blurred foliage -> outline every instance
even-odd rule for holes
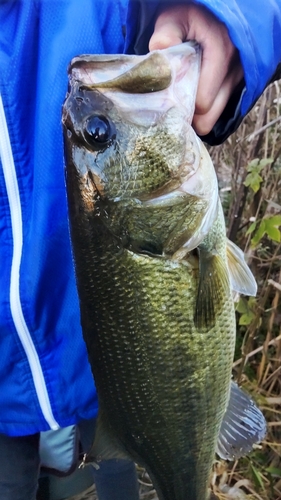
[[[263,181],[263,177],[260,175],[265,167],[273,161],[272,159],[263,159],[255,158],[246,166],[247,174],[244,184],[245,186],[249,186],[254,192],[255,193],[259,190]]]

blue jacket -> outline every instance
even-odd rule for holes
[[[80,420],[93,417],[97,410],[97,400],[81,332],[78,303],[68,229],[61,124],[61,108],[67,88],[66,66],[73,56],[84,53],[146,52],[158,5],[164,1],[125,0],[9,0],[0,2],[0,190],[1,217],[0,223],[0,432],[12,435],[22,435],[72,424]],[[246,88],[220,123],[215,140],[220,140],[236,126],[264,89],[281,59],[281,0],[245,0],[203,0],[198,2],[207,6],[227,25],[233,41],[239,49],[245,72]]]

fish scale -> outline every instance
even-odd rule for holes
[[[164,127],[157,130],[157,135],[151,135],[145,131],[144,137],[136,142],[133,130],[129,134],[126,150],[123,157],[118,155],[114,162],[110,159],[104,162],[103,173],[110,187],[110,198],[125,197],[132,197],[136,194],[149,192],[153,188],[154,190],[164,185],[170,178],[171,163],[179,163],[183,160],[179,155],[178,142],[174,137],[168,134]],[[166,156],[164,158],[158,151],[165,140]],[[117,144],[118,142],[118,132],[117,134]],[[107,193],[106,186],[104,191]]]

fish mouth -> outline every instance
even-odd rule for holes
[[[124,95],[127,94],[132,97],[128,99],[128,108],[132,116],[138,110],[152,110],[145,123],[152,118],[153,113],[161,112],[160,99],[163,99],[163,90],[167,95],[167,100],[174,104],[175,99],[188,110],[186,118],[190,124],[194,115],[195,99],[198,82],[201,50],[197,42],[189,42],[165,49],[153,51],[143,56],[129,55],[83,55],[73,58],[69,65],[68,72],[70,84],[77,81],[82,89],[92,90],[96,89],[113,99],[116,105],[120,105],[120,93],[122,97],[122,106],[124,110]],[[154,101],[150,98],[148,106],[146,103],[148,94],[154,94]],[[159,98],[155,97],[158,93],[162,94]],[[135,110],[132,114],[132,102]],[[139,119],[141,115],[137,113]]]

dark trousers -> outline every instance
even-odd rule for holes
[[[21,437],[9,437],[0,433],[0,500],[36,500],[40,468],[39,445],[40,434]],[[93,468],[93,482],[95,482],[99,500],[139,500],[137,476],[134,463],[128,460],[109,460],[100,463],[98,469]],[[61,484],[58,486],[60,490],[64,490],[61,498],[65,498],[73,495],[71,484],[71,474],[64,489],[63,477]],[[77,471],[73,474],[73,478],[76,488],[77,482]],[[48,499],[48,494],[47,496],[43,493],[37,497]],[[58,483],[61,480],[57,478]]]
[[[9,437],[0,433],[0,498],[4,500],[35,500],[38,482],[40,464],[39,451],[39,434],[21,437]]]
[[[94,480],[99,500],[139,500],[138,484],[135,465],[132,461],[122,459],[122,460],[113,460],[107,460],[99,463],[99,469],[93,468],[94,476]]]

